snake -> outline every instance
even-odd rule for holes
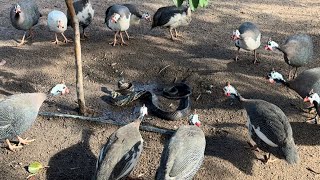
[[[182,119],[186,117],[190,114],[191,108],[191,103],[190,96],[192,93],[191,87],[183,82],[179,83],[175,83],[168,88],[163,88],[161,91],[161,96],[168,99],[175,100],[179,100],[179,104],[177,108],[173,111],[168,111],[161,108],[158,96],[153,91],[149,90],[135,90],[133,83],[125,83],[119,80],[118,85],[119,90],[111,92],[111,104],[117,106],[123,106],[127,105],[136,100],[142,100],[145,104],[150,112],[154,115],[162,119],[174,121]]]

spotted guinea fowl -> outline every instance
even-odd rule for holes
[[[64,41],[65,43],[72,42],[71,40],[67,39],[65,35],[64,36],[64,32],[67,28],[67,19],[66,15],[62,12],[57,10],[52,10],[48,15],[47,23],[50,31],[54,32],[55,34],[55,41],[52,42],[56,44],[57,44],[60,42],[57,37],[57,33],[62,33],[60,34],[64,37]]]
[[[226,96],[230,97],[235,98],[241,102],[245,109],[247,114],[247,123],[249,134],[252,139],[256,144],[254,147],[257,147],[266,152],[269,152],[269,156],[264,158],[266,163],[270,157],[270,153],[281,159],[284,159],[290,164],[298,163],[299,158],[296,146],[294,142],[293,136],[292,129],[287,117],[279,107],[273,104],[263,100],[257,99],[246,99],[241,96],[235,88],[228,83],[223,89]]]
[[[52,88],[49,94],[43,93],[27,93],[12,95],[0,101],[0,139],[3,140],[5,139],[9,149],[13,151],[17,148],[23,147],[20,144],[27,144],[35,140],[22,139],[19,135],[23,133],[30,128],[36,119],[39,109],[44,101],[48,98],[54,96],[61,95],[69,93],[69,89],[63,84],[59,84]],[[19,144],[18,146],[11,145],[9,138],[14,138],[12,137],[17,137],[19,141]]]
[[[78,0],[73,3],[74,9],[79,21],[79,25],[83,28],[82,35],[83,38],[87,38],[87,36],[85,33],[85,28],[87,28],[91,23],[93,19],[94,15],[94,10],[89,0]],[[71,18],[69,10],[67,12],[67,17],[68,21],[67,25],[70,26],[71,26]]]
[[[105,23],[110,30],[115,31],[114,39],[113,42],[109,43],[115,46],[117,42],[117,35],[120,34],[121,41],[120,45],[127,45],[123,39],[122,32],[128,30],[130,26],[130,21],[131,15],[130,11],[126,6],[120,5],[111,5],[106,11]]]
[[[40,12],[39,12],[37,4],[32,0],[23,0],[18,3],[14,4],[15,5],[11,8],[10,15],[11,22],[14,27],[19,30],[24,30],[25,32],[21,41],[18,45],[19,46],[24,44],[25,43],[25,39],[26,31],[29,31],[29,37],[33,37],[34,35],[32,29],[32,27],[38,23],[39,19],[41,16]]]
[[[145,19],[143,20],[151,21],[150,19],[151,17],[148,12],[144,12],[141,14],[139,10],[135,5],[131,4],[122,4],[122,5],[127,7],[129,10],[131,14],[130,21],[130,25],[138,25],[140,22],[140,20]],[[125,31],[128,41],[130,38],[127,32],[128,31]]]
[[[204,157],[205,148],[206,144],[205,136],[202,130],[197,126],[200,126],[200,122],[198,119],[198,114],[193,114],[195,115],[191,115],[189,122],[192,125],[184,125],[179,127],[168,143],[165,147],[162,154],[161,159],[160,165],[157,171],[156,175],[156,179],[159,180],[177,179],[189,180],[193,179],[193,177],[197,172],[202,164]]]
[[[258,49],[260,47],[261,43],[260,41],[261,37],[261,33],[257,26],[254,24],[250,22],[244,22],[244,23],[240,25],[239,29],[233,31],[232,39],[235,41],[235,46],[238,48],[236,57],[235,58],[236,62],[239,58],[239,56],[240,48],[244,49],[248,51],[253,51],[254,53],[254,65],[257,61],[257,56],[256,49]]]
[[[295,35],[289,36],[284,43],[280,46],[274,41],[269,40],[267,45],[265,47],[266,50],[271,50],[272,52],[275,48],[276,49],[282,52],[284,56],[284,59],[287,64],[295,69],[294,73],[292,68],[289,73],[289,80],[295,78],[297,74],[297,71],[298,67],[304,66],[309,63],[313,61],[313,44],[312,39],[309,35],[303,34],[297,34]]]
[[[147,116],[147,107],[144,106],[140,108],[140,116],[135,121],[124,126],[120,128],[111,135],[106,143],[101,150],[97,161],[95,174],[93,178],[95,180],[123,179],[127,177],[136,165],[143,149],[143,140],[141,135],[139,129],[140,124],[146,114]]]
[[[180,27],[181,26],[186,26],[190,24],[192,18],[191,17],[191,8],[189,7],[179,7],[179,8],[175,6],[168,6],[166,7],[162,7],[157,10],[153,17],[152,29],[159,26],[161,27],[165,27],[169,28],[170,36],[171,34],[171,39],[173,40],[178,37],[178,34],[176,28]],[[175,36],[173,36],[172,30],[176,31],[175,32]]]
[[[311,118],[309,119],[311,120],[307,121],[308,123],[317,124],[318,124],[318,121],[320,113],[320,98],[318,93],[313,92],[313,90],[311,90],[311,91],[308,96],[307,95],[304,99],[304,102],[310,102],[312,106],[314,106],[316,109],[316,113],[315,117]]]

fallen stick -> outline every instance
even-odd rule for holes
[[[76,115],[64,114],[60,113],[44,112],[39,112],[39,115],[47,117],[55,117],[70,118],[84,120],[106,124],[110,124],[119,126],[123,126],[129,124],[124,122],[119,122],[112,120],[106,118],[108,117],[89,117]],[[158,128],[157,127],[140,125],[140,130],[151,132],[159,133],[162,134],[171,135],[175,132],[174,130]]]
[[[164,70],[170,66],[171,65],[166,65],[165,67],[161,69],[158,73],[159,74]]]

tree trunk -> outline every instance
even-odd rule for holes
[[[79,22],[77,16],[76,16],[73,4],[73,0],[65,0],[66,4],[71,16],[72,23],[71,23],[74,30],[74,48],[75,54],[76,74],[76,84],[77,96],[79,108],[79,113],[83,115],[85,112],[85,102],[84,97],[83,80],[82,69],[81,50],[80,37]]]

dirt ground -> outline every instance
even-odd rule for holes
[[[282,1],[212,0],[207,8],[198,10],[193,13],[193,19],[190,25],[179,29],[183,37],[172,43],[168,31],[164,29],[155,29],[149,32],[151,24],[142,21],[139,26],[130,27],[129,32],[133,39],[128,41],[129,46],[119,46],[113,47],[107,44],[113,39],[113,33],[103,25],[106,7],[114,3],[134,3],[142,10],[153,14],[159,7],[173,4],[170,0],[161,1],[153,0],[118,1],[92,0],[95,11],[94,23],[87,29],[90,35],[89,39],[81,42],[86,105],[102,116],[108,116],[113,120],[129,122],[134,119],[133,110],[138,104],[121,108],[113,107],[104,101],[106,90],[116,89],[116,83],[121,76],[140,85],[155,84],[170,84],[174,79],[181,80],[190,74],[186,81],[193,87],[192,102],[192,109],[196,109],[200,116],[207,143],[204,162],[194,179],[319,179],[320,167],[319,152],[320,154],[319,126],[303,123],[308,115],[291,104],[303,105],[302,99],[293,91],[282,86],[269,84],[265,78],[268,71],[273,68],[288,76],[289,67],[284,61],[281,53],[273,53],[258,49],[260,64],[252,64],[252,53],[241,50],[240,61],[234,62],[236,48],[230,38],[232,31],[245,21],[251,21],[258,25],[262,33],[262,42],[265,43],[269,37],[281,43],[288,35],[300,32],[311,34],[315,48],[315,62],[307,67],[300,68],[299,72],[305,69],[319,66],[319,10],[320,3],[313,0],[286,0]],[[12,1],[2,0],[0,10],[0,59],[7,62],[4,66],[0,66],[0,98],[12,94],[32,92],[46,92],[54,85],[64,80],[71,91],[70,95],[47,100],[39,111],[46,111],[76,114],[75,69],[73,44],[52,45],[54,34],[48,31],[46,24],[47,15],[51,10],[56,9],[66,12],[64,1],[53,1],[45,0],[37,1],[43,17],[35,28],[36,37],[21,47],[15,47],[16,41],[21,39],[23,32],[13,28],[10,22],[9,13]],[[24,167],[35,160],[50,167],[33,177],[36,179],[76,179],[90,179],[94,171],[96,159],[101,147],[118,127],[116,126],[63,118],[51,118],[39,116],[32,127],[21,136],[37,139],[35,142],[14,153],[4,148],[0,148],[0,180],[25,179],[29,175]],[[265,164],[255,158],[264,155],[250,151],[247,147],[248,134],[242,109],[240,103],[232,104],[223,96],[222,89],[227,80],[234,84],[244,97],[264,99],[277,105],[285,112],[291,123],[300,157],[300,163],[292,166],[281,160]],[[138,165],[131,174],[131,178],[154,179],[164,142],[168,140],[168,136],[142,131],[142,135],[145,141],[143,153]],[[188,124],[186,120],[171,122],[150,116],[143,124],[172,129],[182,124]],[[65,33],[69,37],[74,36],[71,28]],[[158,72],[167,65],[165,71]]]

